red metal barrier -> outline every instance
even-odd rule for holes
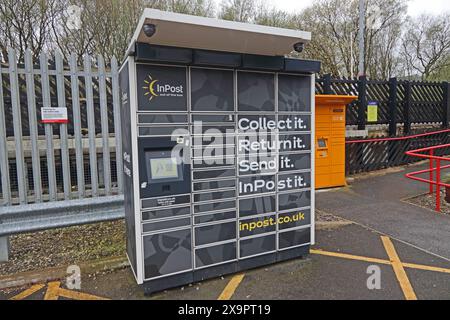
[[[441,207],[440,205],[441,201],[440,197],[441,195],[440,191],[442,187],[450,187],[450,184],[442,183],[440,175],[443,169],[450,168],[450,164],[448,165],[441,166],[441,162],[450,162],[450,158],[439,156],[435,156],[435,150],[447,148],[450,148],[450,144],[444,144],[446,145],[441,145],[424,148],[410,151],[406,152],[406,155],[430,160],[429,169],[414,172],[407,174],[406,173],[406,177],[411,179],[429,184],[430,194],[433,194],[436,185],[436,211],[441,212]],[[421,178],[417,176],[419,175],[426,174],[429,173],[429,179]],[[434,181],[434,174],[436,171],[436,178]]]

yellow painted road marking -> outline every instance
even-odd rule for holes
[[[109,299],[89,294],[81,292],[65,289],[60,287],[58,292],[60,296],[71,299],[78,300],[109,300]]]
[[[407,300],[418,300],[415,294],[411,284],[401,262],[392,242],[389,237],[381,236],[382,241],[390,260],[396,276],[404,295]]]
[[[391,263],[390,261],[382,259],[359,256],[341,253],[331,252],[319,250],[310,250],[310,253],[313,254],[341,258],[345,259],[362,261],[372,263],[385,264],[390,265]]]
[[[57,300],[58,298],[58,291],[60,287],[60,282],[58,281],[54,281],[56,282],[49,282],[47,286],[48,286],[46,293],[44,297],[44,300]]]
[[[60,287],[60,282],[56,281],[48,283],[48,288],[44,298],[46,300],[57,300],[59,296],[72,299],[87,300],[108,300],[105,298],[96,296],[76,291],[65,289]],[[315,250],[311,249],[309,253],[319,255],[358,261],[388,265],[393,265],[392,261],[376,258],[354,255],[336,252],[332,252],[320,250]],[[217,300],[229,300],[232,296],[244,277],[244,273],[233,277],[227,285]],[[450,274],[450,269],[446,268],[402,262],[398,259],[398,262],[402,267],[427,271]],[[11,300],[20,300],[25,298],[45,287],[43,284],[37,284],[9,299]],[[395,253],[397,255],[389,238],[385,237],[390,242]]]
[[[221,294],[218,298],[218,300],[229,300],[233,295],[235,291],[243,279],[244,278],[244,274],[238,274],[240,275],[235,275],[230,281],[224,289]]]
[[[16,295],[9,299],[10,300],[22,300],[28,297],[38,291],[45,287],[45,285],[41,284],[36,284]]]
[[[76,300],[109,300],[109,299],[89,294],[71,290],[65,289],[60,287],[60,283],[61,282],[57,281],[56,282],[52,282],[48,283],[48,288],[44,298],[44,300],[56,300],[60,297],[63,297]]]
[[[310,253],[313,254],[327,256],[340,258],[344,259],[361,261],[365,262],[382,264],[387,265],[391,265],[391,262],[387,260],[381,259],[362,256],[353,255],[349,254],[335,252],[331,252],[320,250],[310,250]],[[402,262],[402,266],[406,268],[415,269],[426,271],[429,271],[442,273],[446,273],[450,274],[450,269],[432,266],[409,263]]]
[[[450,269],[449,269],[438,267],[423,265],[416,264],[410,263],[402,263],[403,266],[407,268],[417,269],[427,271],[431,271],[435,272],[446,273],[450,274]]]

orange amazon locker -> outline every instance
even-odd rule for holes
[[[346,105],[357,99],[357,96],[325,95],[316,95],[316,118],[315,122],[316,128],[316,140],[315,179],[316,189],[320,189],[344,186],[346,185],[345,172],[345,133]]]

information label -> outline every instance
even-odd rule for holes
[[[63,107],[42,107],[41,110],[41,119],[42,123],[68,123],[68,117],[67,108]]]
[[[367,121],[370,122],[377,122],[378,120],[378,103],[376,102],[369,102],[367,109]]]

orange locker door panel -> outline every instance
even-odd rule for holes
[[[327,188],[344,186],[346,184],[345,175],[345,111],[346,105],[358,98],[351,96],[323,95],[316,95],[316,119],[315,123],[316,127],[316,154],[315,177],[316,189],[320,189]]]

